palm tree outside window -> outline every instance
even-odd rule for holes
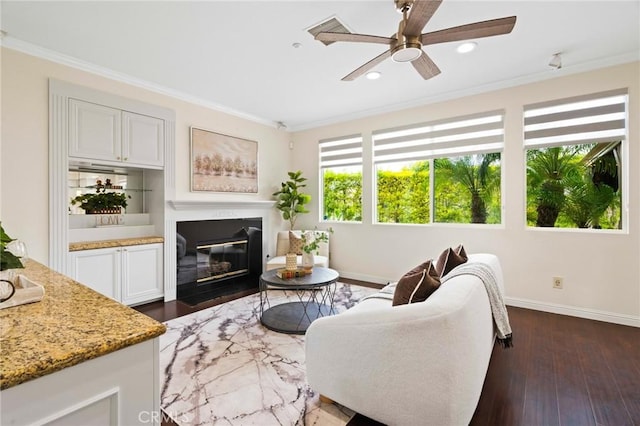
[[[524,115],[525,135],[524,139],[527,171],[527,225],[533,227],[560,228],[623,229],[623,178],[622,159],[626,134],[626,110],[627,98],[626,89],[597,94],[526,106]]]

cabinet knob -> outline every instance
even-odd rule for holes
[[[128,157],[124,157],[123,159],[124,161],[128,161]]]
[[[116,157],[117,160],[121,160],[121,157],[119,156]]]

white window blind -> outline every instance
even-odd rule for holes
[[[381,130],[373,132],[373,148],[374,160],[375,164],[394,162],[417,161],[433,158],[449,157],[502,151],[504,146],[504,111],[494,111],[483,113],[391,129]]]
[[[320,155],[320,166],[322,169],[339,167],[362,166],[362,135],[351,135],[337,138],[321,140],[319,143]]]
[[[622,140],[626,138],[627,97],[627,89],[622,89],[543,103],[528,105],[524,106],[524,143],[529,148],[534,148],[604,142]]]

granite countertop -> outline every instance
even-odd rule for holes
[[[17,271],[45,287],[45,295],[41,301],[0,310],[0,346],[2,353],[0,360],[0,389],[5,389],[80,363],[159,336],[167,330],[164,325],[87,287],[32,260],[27,260],[26,268]]]
[[[105,240],[94,241],[74,242],[69,244],[69,251],[75,251],[96,249],[105,248],[128,246],[158,243],[163,243],[164,241],[163,237],[152,236],[150,237],[144,237],[128,238]]]

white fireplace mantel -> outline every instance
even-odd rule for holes
[[[167,204],[170,208],[166,209],[164,238],[166,255],[165,260],[165,301],[175,300],[177,291],[176,272],[176,257],[175,253],[176,241],[176,223],[180,221],[232,219],[258,217],[262,218],[262,235],[271,235],[270,223],[277,213],[275,208],[276,200],[168,200]],[[268,238],[262,238],[263,254],[269,253]]]
[[[194,200],[170,200],[169,203],[175,210],[190,210],[213,209],[270,209],[274,207],[276,203],[275,201],[267,200],[245,201],[216,201]]]

